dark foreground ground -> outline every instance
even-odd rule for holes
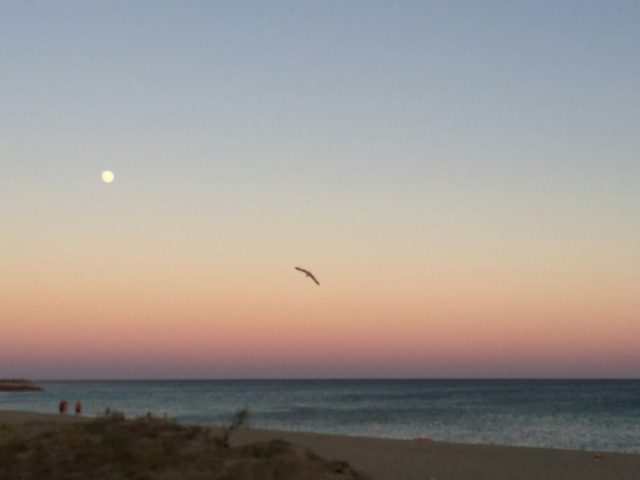
[[[191,426],[183,426],[171,421],[151,417],[127,421],[117,414],[85,421],[79,417],[60,416],[54,421],[33,421],[21,424],[16,422],[0,424],[0,480],[24,480],[120,479],[151,480],[203,479],[212,480],[283,480],[298,479],[321,480],[367,480],[366,476],[358,473],[344,462],[324,460],[303,447],[295,446],[283,440],[274,439],[231,447],[224,444],[222,435],[216,435],[209,429]]]
[[[228,449],[219,444],[224,429],[184,426],[161,419],[141,419],[126,422],[116,416],[92,419],[69,415],[0,411],[0,480],[118,479],[163,480],[192,479],[262,480],[266,479],[399,480],[640,480],[640,454],[630,454],[486,445],[473,445],[357,437],[241,428],[231,434]]]

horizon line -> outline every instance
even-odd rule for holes
[[[183,377],[123,378],[43,378],[31,380],[24,378],[26,380],[37,382],[89,382],[110,381],[117,382],[172,381],[176,382],[185,381],[507,381],[582,381],[614,381],[619,380],[640,381],[640,377],[528,377],[521,377]]]

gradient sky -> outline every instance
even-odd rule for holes
[[[461,2],[290,1],[264,2],[154,1],[108,2],[0,1],[0,376],[43,378],[412,377],[640,377],[640,5],[637,1]],[[297,265],[312,269],[322,284],[318,287],[292,268]],[[100,181],[104,168],[116,173],[112,185]]]

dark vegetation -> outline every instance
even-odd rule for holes
[[[23,480],[40,479],[63,480],[85,479],[136,480],[171,480],[175,479],[212,480],[317,480],[321,479],[344,480],[366,480],[366,476],[354,471],[347,463],[323,460],[309,451],[280,440],[235,446],[229,444],[231,434],[246,423],[248,412],[240,409],[235,415],[230,425],[224,428],[222,436],[216,436],[206,427],[184,426],[170,420],[157,418],[150,415],[133,420],[126,420],[123,415],[116,412],[90,422],[58,425],[38,423],[19,426],[0,425],[0,479]]]
[[[235,412],[233,416],[230,424],[222,428],[222,435],[216,438],[216,443],[221,447],[225,448],[229,448],[229,442],[231,434],[236,430],[248,424],[248,420],[249,414],[248,409],[244,408]]]

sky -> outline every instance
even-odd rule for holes
[[[45,379],[122,378],[449,378],[590,377],[639,378],[640,372],[640,2],[362,1],[154,1],[112,2],[3,0],[0,30],[0,376]],[[306,267],[318,277],[319,287],[293,267]],[[112,170],[116,179],[107,185],[100,177],[102,170]]]

